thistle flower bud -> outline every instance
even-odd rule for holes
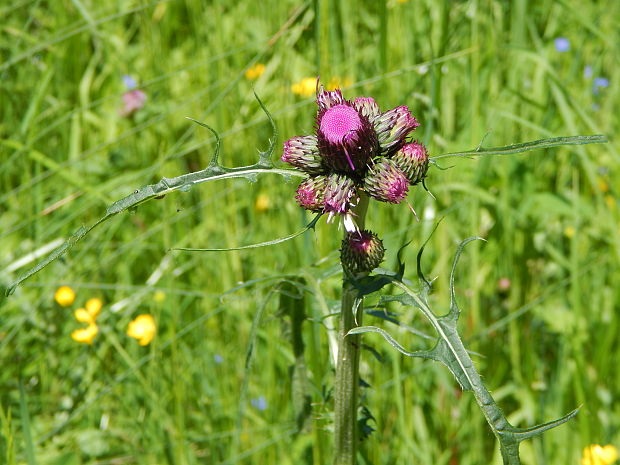
[[[427,150],[425,146],[417,141],[406,144],[391,158],[405,174],[411,185],[414,185],[422,181],[426,175],[428,169],[429,159]]]
[[[369,97],[358,97],[353,101],[353,105],[362,115],[366,116],[371,122],[375,119],[374,118],[380,115],[380,109],[378,104],[373,98]]]
[[[374,165],[364,179],[364,189],[370,196],[380,201],[398,204],[406,197],[408,190],[408,180],[404,173],[393,160],[384,158]]]
[[[326,181],[324,201],[324,212],[329,213],[328,222],[336,215],[341,215],[346,213],[350,210],[352,201],[356,193],[356,187],[354,181],[345,175],[333,173],[328,176]]]
[[[341,263],[346,273],[351,274],[370,272],[380,264],[384,257],[385,250],[381,241],[377,235],[367,230],[347,233],[343,239],[340,252]]]
[[[284,143],[284,148],[281,160],[309,174],[320,174],[325,171],[319,151],[317,137],[312,134],[307,136],[300,136],[291,138]]]
[[[326,91],[322,85],[319,85],[317,93],[317,104],[319,108],[319,111],[328,109],[336,105],[344,104],[347,102],[344,98],[340,89],[336,89],[332,91]]]
[[[411,114],[407,106],[400,106],[387,111],[380,115],[373,120],[374,128],[377,134],[381,154],[388,155],[400,149],[405,142],[405,137],[412,131],[419,126],[418,121]]]
[[[300,206],[305,209],[310,211],[319,212],[323,211],[325,204],[325,191],[327,179],[325,176],[315,176],[302,181],[296,192],[296,199]]]

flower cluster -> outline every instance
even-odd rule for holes
[[[99,327],[97,324],[97,319],[103,306],[103,301],[99,298],[91,298],[85,302],[84,307],[77,308],[74,312],[74,317],[78,322],[87,324],[87,326],[73,331],[70,337],[76,342],[91,345],[99,332]],[[154,318],[148,314],[141,314],[128,324],[127,335],[137,340],[140,346],[148,346],[155,336],[157,329]],[[76,295],[75,291],[69,286],[61,286],[56,291],[54,295],[54,299],[59,306],[66,307],[70,306],[74,303]],[[154,295],[154,300],[159,303],[165,300],[165,293],[161,291],[157,291]]]
[[[91,344],[98,333],[99,329],[96,323],[96,319],[100,312],[103,305],[102,299],[97,298],[91,298],[86,303],[84,308],[79,308],[74,312],[74,316],[78,322],[87,324],[87,327],[75,330],[72,332],[71,336],[73,340],[80,343]]]
[[[425,178],[428,167],[428,152],[422,143],[408,141],[409,135],[420,125],[405,105],[382,112],[374,99],[369,97],[359,97],[351,101],[344,98],[340,90],[326,91],[323,86],[318,86],[317,94],[316,134],[294,137],[285,142],[281,160],[305,172],[308,176],[297,189],[296,200],[303,209],[328,214],[328,222],[337,216],[342,216],[348,231],[357,230],[351,211],[363,193],[379,201],[398,204],[406,197],[410,186],[416,185]]]

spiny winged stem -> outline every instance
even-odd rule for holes
[[[338,351],[335,382],[334,407],[335,429],[334,456],[334,465],[354,465],[356,461],[356,455],[358,440],[358,432],[357,415],[359,392],[359,377],[360,335],[345,336],[351,329],[362,324],[363,304],[362,299],[358,297],[358,293],[349,280],[345,277],[342,288],[341,317],[338,339]],[[362,195],[358,204],[353,211],[356,216],[356,221],[360,229],[364,228],[365,217],[368,205],[368,196]]]

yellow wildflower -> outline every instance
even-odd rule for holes
[[[85,306],[86,310],[93,319],[93,320],[96,319],[101,310],[103,303],[101,299],[97,298],[91,298],[86,302]]]
[[[76,310],[75,309],[74,316],[78,322],[91,324],[95,324],[95,319],[87,310],[83,308],[80,308]]]
[[[571,239],[570,238],[574,237],[574,236],[576,232],[575,228],[572,226],[567,226],[564,230],[564,234],[567,238]]]
[[[597,444],[586,446],[583,450],[583,457],[582,455],[581,465],[609,465],[615,463],[619,456],[617,447],[611,445],[607,445],[603,447]]]
[[[352,80],[349,78],[332,77],[328,82],[326,86],[326,90],[332,91],[336,89],[341,89],[341,88],[350,86],[352,84]]]
[[[56,291],[54,297],[55,301],[61,306],[66,307],[72,305],[75,299],[75,291],[71,287],[67,286],[60,286]]]
[[[257,79],[264,73],[265,69],[265,65],[261,63],[258,63],[253,66],[247,69],[245,73],[245,77],[249,80],[253,80]]]
[[[157,303],[161,303],[165,300],[166,296],[166,295],[163,291],[159,290],[155,292],[153,296],[153,300]]]
[[[294,94],[299,95],[303,97],[307,97],[312,95],[316,93],[317,79],[314,77],[307,77],[296,83],[291,86],[291,89]]]
[[[154,319],[150,314],[141,314],[128,324],[127,335],[138,340],[139,344],[142,346],[148,345],[152,340],[156,332],[156,327]]]
[[[80,343],[91,344],[98,333],[98,328],[96,324],[90,323],[88,327],[76,330],[71,333],[71,336],[73,340]]]
[[[270,207],[270,203],[271,205],[270,199],[268,195],[264,193],[262,193],[257,196],[255,203],[255,207],[254,207],[256,212],[261,213],[267,211]]]
[[[606,195],[604,199],[608,207],[609,208],[611,209],[615,208],[616,204],[616,202],[615,198],[611,195]]]
[[[599,190],[603,192],[603,193],[607,193],[609,190],[609,186],[606,181],[602,178],[598,178],[598,180],[597,182]]]

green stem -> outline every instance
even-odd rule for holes
[[[354,465],[356,461],[356,454],[358,442],[358,434],[357,415],[359,392],[359,377],[360,335],[345,336],[351,329],[361,325],[363,312],[363,303],[356,290],[347,279],[343,280],[340,328],[338,338],[338,353],[336,369],[334,402],[335,432],[334,455],[334,465]],[[358,205],[354,210],[358,226],[363,230],[368,203],[368,197],[362,196]]]

